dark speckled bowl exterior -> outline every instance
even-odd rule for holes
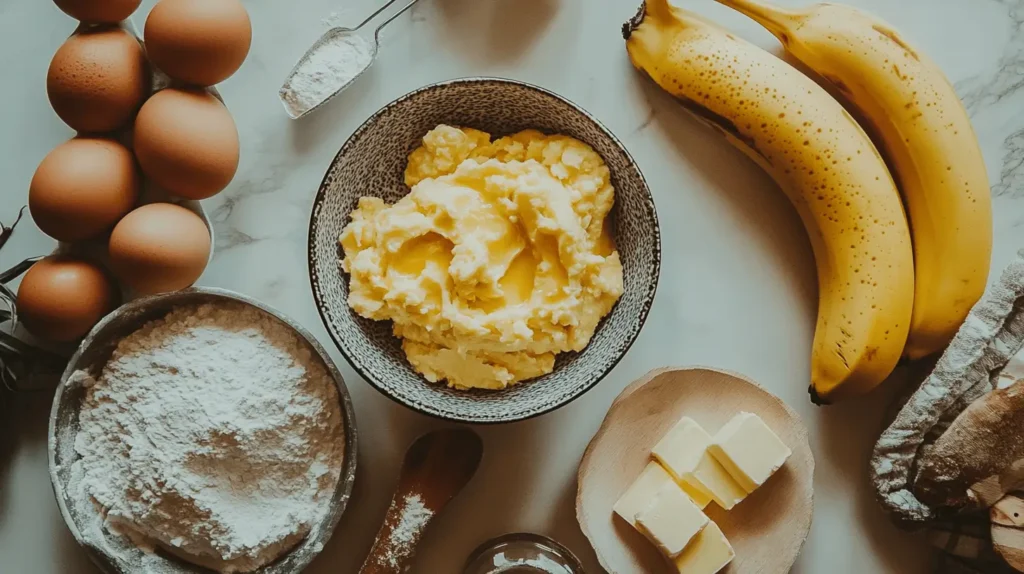
[[[660,272],[660,236],[654,201],[639,169],[624,147],[604,126],[575,104],[541,88],[515,81],[492,78],[471,78],[442,82],[411,92],[381,109],[356,130],[332,162],[315,198],[308,237],[309,272],[315,301],[328,332],[355,370],[386,396],[417,411],[449,420],[468,423],[499,423],[517,421],[549,412],[572,401],[598,383],[622,358],[640,332],[653,301]],[[439,124],[478,128],[498,137],[533,127],[546,133],[570,135],[592,146],[608,164],[615,192],[613,228],[624,271],[624,294],[583,352],[559,354],[554,372],[500,391],[459,391],[428,382],[408,364],[398,339],[392,335],[392,323],[361,318],[348,305],[348,277],[339,266],[343,253],[337,241],[360,197],[372,195],[393,203],[409,192],[402,180],[409,153],[420,145],[422,136]]]

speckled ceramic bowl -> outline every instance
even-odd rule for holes
[[[144,552],[134,547],[117,557],[105,549],[125,544],[105,530],[97,534],[100,517],[91,504],[81,504],[70,495],[71,466],[77,457],[73,447],[79,428],[78,414],[87,389],[68,381],[72,374],[80,369],[99,373],[119,341],[147,322],[163,317],[174,308],[213,302],[239,304],[257,309],[283,323],[306,343],[312,356],[319,358],[337,387],[344,434],[344,456],[339,480],[327,512],[306,537],[276,561],[257,570],[255,574],[298,574],[317,556],[331,536],[350,499],[355,479],[357,456],[357,437],[353,405],[341,375],[325,351],[311,334],[291,319],[261,302],[227,290],[210,288],[193,288],[182,291],[149,296],[134,300],[109,314],[91,330],[70,360],[55,394],[50,416],[48,448],[50,477],[60,512],[75,539],[88,553],[91,560],[106,574],[135,574]],[[160,572],[180,574],[210,574],[211,570],[160,553],[150,556],[152,567]]]
[[[593,387],[617,364],[639,334],[653,301],[660,271],[660,236],[654,202],[641,172],[622,144],[600,123],[577,105],[542,88],[510,80],[490,78],[467,78],[439,83],[411,92],[379,110],[352,135],[330,165],[315,200],[309,230],[309,268],[315,301],[328,331],[348,361],[372,385],[387,396],[419,412],[454,421],[473,423],[511,422],[539,415],[563,406]],[[422,136],[439,124],[478,128],[498,137],[530,128],[572,136],[592,146],[608,164],[615,191],[613,230],[624,269],[625,293],[602,323],[584,352],[559,354],[554,372],[501,391],[458,391],[428,382],[408,364],[398,339],[392,335],[392,323],[365,320],[348,307],[348,277],[339,266],[343,253],[337,241],[360,197],[372,195],[393,203],[409,192],[402,179],[409,153],[420,145]]]

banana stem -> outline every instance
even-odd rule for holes
[[[721,4],[727,6],[753,19],[774,35],[785,45],[789,43],[789,32],[793,26],[799,19],[799,14],[758,0],[715,0]]]
[[[646,11],[648,15],[656,19],[662,20],[666,20],[672,17],[672,7],[668,0],[645,0]]]
[[[628,41],[632,35],[648,17],[663,23],[670,21],[673,16],[673,9],[668,0],[644,0],[635,16],[633,17],[622,26],[622,34],[624,39]]]

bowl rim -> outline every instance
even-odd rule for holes
[[[441,420],[458,423],[489,426],[525,421],[553,412],[573,402],[591,390],[609,374],[628,353],[642,331],[654,302],[661,273],[661,233],[655,202],[649,185],[639,165],[623,143],[613,132],[592,114],[571,100],[543,87],[519,80],[494,76],[469,76],[440,81],[423,86],[398,97],[378,109],[355,129],[329,163],[313,200],[307,235],[307,263],[311,289],[316,309],[332,341],[355,372],[378,392],[393,401],[416,412]],[[369,370],[365,369],[354,358],[340,336],[333,328],[326,312],[318,275],[315,270],[314,253],[316,249],[315,234],[320,209],[328,190],[328,178],[342,156],[347,153],[381,116],[414,96],[452,85],[467,85],[488,83],[507,84],[535,91],[564,103],[598,127],[625,156],[636,172],[649,200],[643,203],[650,209],[655,241],[653,253],[653,279],[647,289],[638,321],[638,327],[615,358],[575,393],[535,411],[499,419],[480,420],[438,411],[411,401],[385,388]]]
[[[332,537],[351,500],[356,476],[358,457],[358,433],[353,402],[341,372],[323,347],[310,332],[288,316],[261,301],[231,290],[212,287],[191,287],[179,291],[157,294],[135,299],[119,307],[102,318],[81,341],[68,363],[54,392],[50,410],[47,438],[48,471],[54,496],[65,524],[78,545],[84,549],[92,562],[104,573],[119,571],[108,560],[106,554],[87,542],[70,512],[65,500],[65,488],[58,475],[57,452],[59,437],[57,430],[59,407],[70,377],[77,370],[82,356],[89,347],[103,342],[98,339],[98,333],[121,314],[141,312],[152,306],[170,299],[191,295],[204,295],[252,307],[270,315],[294,331],[321,360],[338,393],[338,402],[341,410],[344,448],[342,466],[332,499],[340,492],[339,505],[320,548],[309,555],[309,560],[302,568],[312,562]],[[278,557],[277,561],[290,553],[303,542],[299,542],[295,547]]]

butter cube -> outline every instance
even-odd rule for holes
[[[636,515],[637,528],[644,534],[666,555],[670,558],[678,556],[696,535],[708,525],[709,519],[676,484],[662,486],[646,508]]]
[[[686,486],[687,491],[699,506],[704,507],[708,500],[713,500],[724,509],[729,510],[745,498],[747,493],[707,451],[712,442],[711,436],[697,423],[688,417],[683,417],[657,444],[652,451],[653,456],[672,474],[675,479]]]
[[[729,510],[744,499],[747,493],[709,453],[705,452],[695,468],[683,476],[684,480],[695,488],[702,491],[724,509]]]
[[[680,487],[701,510],[705,509],[711,501],[710,495],[686,482],[677,479],[677,482]]]
[[[712,455],[747,492],[752,492],[760,486],[786,462],[792,452],[764,422],[758,415],[746,412],[740,412],[715,435],[709,451]]]
[[[662,488],[666,486],[678,487],[670,474],[656,462],[651,461],[628,489],[620,497],[613,507],[614,512],[631,525],[637,528],[636,515],[647,508],[651,501]]]
[[[735,556],[735,552],[717,524],[711,521],[699,534],[698,533],[682,553],[673,561],[679,574],[716,574],[732,561]]]

